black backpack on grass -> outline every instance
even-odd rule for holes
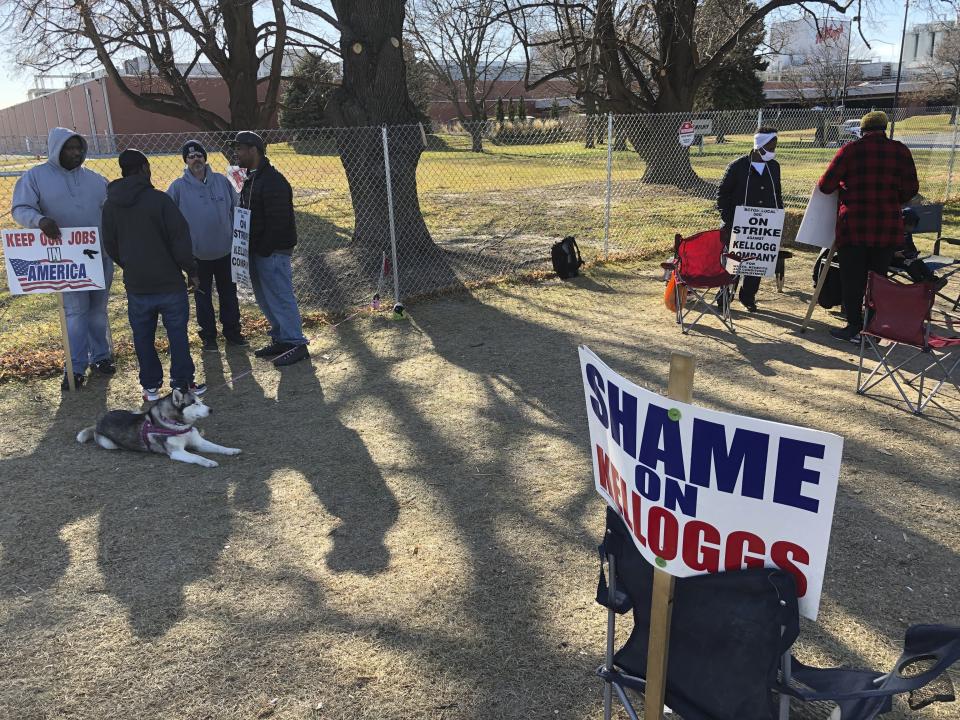
[[[580,268],[584,263],[580,254],[579,248],[573,236],[567,236],[563,240],[553,244],[551,252],[551,257],[554,270],[561,279],[567,279],[578,276]]]

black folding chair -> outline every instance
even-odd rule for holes
[[[936,234],[932,254],[918,258],[924,262],[931,271],[938,273],[941,278],[949,278],[960,270],[960,258],[941,255],[941,243],[960,245],[960,241],[952,238],[943,237],[943,203],[910,206],[918,217],[918,222],[913,231],[913,235]],[[960,307],[960,292],[954,297],[948,296],[945,286],[937,291],[937,295],[951,305],[954,312]],[[905,281],[911,277],[905,269],[891,266],[889,270],[889,277],[896,281]]]
[[[947,669],[960,658],[960,628],[938,625],[916,625],[907,630],[904,652],[891,673],[842,668],[820,669],[804,665],[791,656],[790,649],[800,630],[795,583],[791,575],[775,569],[753,568],[745,570],[677,579],[675,584],[666,683],[666,704],[684,720],[789,720],[793,703],[804,710],[796,716],[852,720],[871,720],[890,710],[892,694],[910,692],[910,705],[914,710],[936,701],[950,702],[956,699]],[[629,693],[644,693],[653,569],[637,551],[624,524],[615,512],[608,508],[606,534],[599,551],[609,570],[608,586],[602,563],[596,601],[608,608],[606,661],[596,673],[605,681],[604,720],[611,718],[614,692],[631,720],[639,719]],[[616,616],[633,609],[634,628],[624,647],[614,651]]]

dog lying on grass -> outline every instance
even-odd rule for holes
[[[219,463],[194,453],[189,450],[226,455],[237,455],[241,453],[240,449],[221,446],[206,440],[194,426],[197,421],[210,415],[212,409],[191,392],[175,389],[170,393],[152,404],[146,411],[136,412],[121,410],[110,411],[97,420],[97,424],[81,430],[77,436],[77,442],[84,443],[94,440],[101,447],[108,450],[123,449],[142,452],[164,453],[174,460],[209,467],[217,467]]]

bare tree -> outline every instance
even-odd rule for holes
[[[946,100],[954,107],[951,122],[956,122],[957,112],[957,107],[960,103],[960,29],[955,29],[947,32],[934,49],[933,58],[921,66],[917,71],[917,77],[923,84],[923,94],[926,98],[940,101]]]
[[[487,105],[498,81],[509,67],[508,58],[514,47],[514,37],[508,26],[495,18],[498,0],[412,0],[407,17],[406,28],[418,51],[426,61],[434,82],[453,105],[458,118],[471,134],[473,152],[483,152],[483,134],[487,117]]]
[[[842,13],[854,6],[859,18],[864,0],[766,0],[758,3],[744,0],[504,0],[503,12],[514,27],[526,54],[528,69],[525,85],[532,88],[562,74],[562,70],[535,75],[530,62],[537,48],[543,45],[542,32],[560,29],[560,42],[569,48],[597,43],[599,72],[603,80],[602,109],[624,114],[691,112],[698,88],[739,42],[743,34],[760,23],[773,11],[793,6],[811,14],[817,6],[831,8]],[[663,143],[663,139],[676,134],[676,118],[650,117],[632,124],[631,140],[647,161],[644,181],[697,188],[703,185],[690,165],[687,149],[676,143]],[[572,27],[562,20],[567,12],[582,13],[587,21]],[[571,63],[584,68],[590,61],[582,53],[571,53]],[[657,146],[655,153],[645,150]]]
[[[8,37],[16,37],[14,57],[18,64],[43,72],[60,67],[88,67],[98,63],[137,108],[182,119],[209,130],[266,126],[277,111],[284,53],[293,44],[325,51],[335,49],[330,43],[288,23],[288,12],[282,0],[272,0],[264,6],[266,14],[259,23],[254,18],[254,4],[220,0],[6,0],[3,28]],[[222,116],[196,97],[189,80],[202,72],[222,77],[229,90],[229,112]],[[135,75],[123,71],[123,60],[146,59]]]
[[[781,80],[785,85],[791,100],[806,107],[821,105],[832,107],[842,104],[847,88],[862,79],[861,60],[858,53],[847,62],[847,43],[845,38],[837,41],[828,39],[818,44],[815,51],[806,57],[804,63],[790,67],[783,71]]]
[[[356,222],[354,240],[361,259],[376,264],[379,251],[389,243],[381,125],[390,126],[391,170],[399,254],[435,252],[417,197],[416,170],[423,145],[418,123],[423,117],[408,94],[402,38],[405,0],[267,0],[260,2],[229,0],[7,0],[4,6],[4,27],[9,37],[16,36],[16,60],[23,65],[44,71],[57,67],[102,66],[129,99],[140,109],[182,119],[209,130],[269,127],[278,109],[284,57],[290,47],[309,49],[323,57],[341,58],[343,67],[341,82],[330,94],[325,111],[329,126],[352,129],[340,135],[339,151],[351,191]],[[198,74],[203,62],[226,83],[229,93],[229,112],[221,116],[196,96],[189,80]],[[121,71],[123,60],[146,57],[147,70],[134,78]]]
[[[595,138],[602,130],[599,115],[600,100],[603,96],[603,88],[599,65],[599,46],[591,26],[592,14],[585,11],[584,7],[574,7],[567,5],[554,14],[552,20],[559,25],[552,30],[545,30],[534,38],[535,44],[529,56],[530,60],[527,76],[548,76],[555,79],[561,78],[574,86],[576,99],[583,108],[587,118],[585,137],[585,148],[595,147]]]

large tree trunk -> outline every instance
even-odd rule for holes
[[[672,60],[655,75],[656,94],[629,81],[621,66],[620,43],[614,18],[614,3],[605,1],[598,4],[597,27],[600,48],[599,59],[604,71],[608,95],[607,106],[610,111],[635,116],[619,119],[615,127],[617,142],[625,135],[647,164],[642,183],[671,185],[703,195],[713,193],[713,185],[700,179],[692,168],[688,149],[679,144],[678,130],[683,120],[690,118],[699,84],[692,31],[697,5],[696,0],[675,0],[654,4],[658,25],[661,29],[659,56]]]
[[[475,119],[475,120],[469,123],[469,131],[471,138],[471,148],[472,152],[479,153],[483,153],[483,134],[485,127],[485,121]]]
[[[396,236],[402,295],[453,281],[453,277],[441,253],[433,242],[423,218],[418,199],[416,173],[423,146],[419,125],[422,119],[407,91],[406,71],[401,42],[405,4],[400,0],[333,0],[332,4],[342,28],[340,42],[343,60],[343,83],[332,95],[325,112],[332,126],[343,128],[338,137],[339,154],[347,176],[355,216],[354,249],[363,273],[375,276],[384,249],[390,255],[390,238],[381,126],[387,125]]]
[[[697,175],[690,162],[689,147],[682,146],[679,141],[679,128],[683,121],[693,115],[671,114],[650,114],[631,119],[627,134],[638,153],[644,158],[646,166],[642,182],[651,184],[670,185],[699,194],[710,195],[714,187],[703,180]]]

